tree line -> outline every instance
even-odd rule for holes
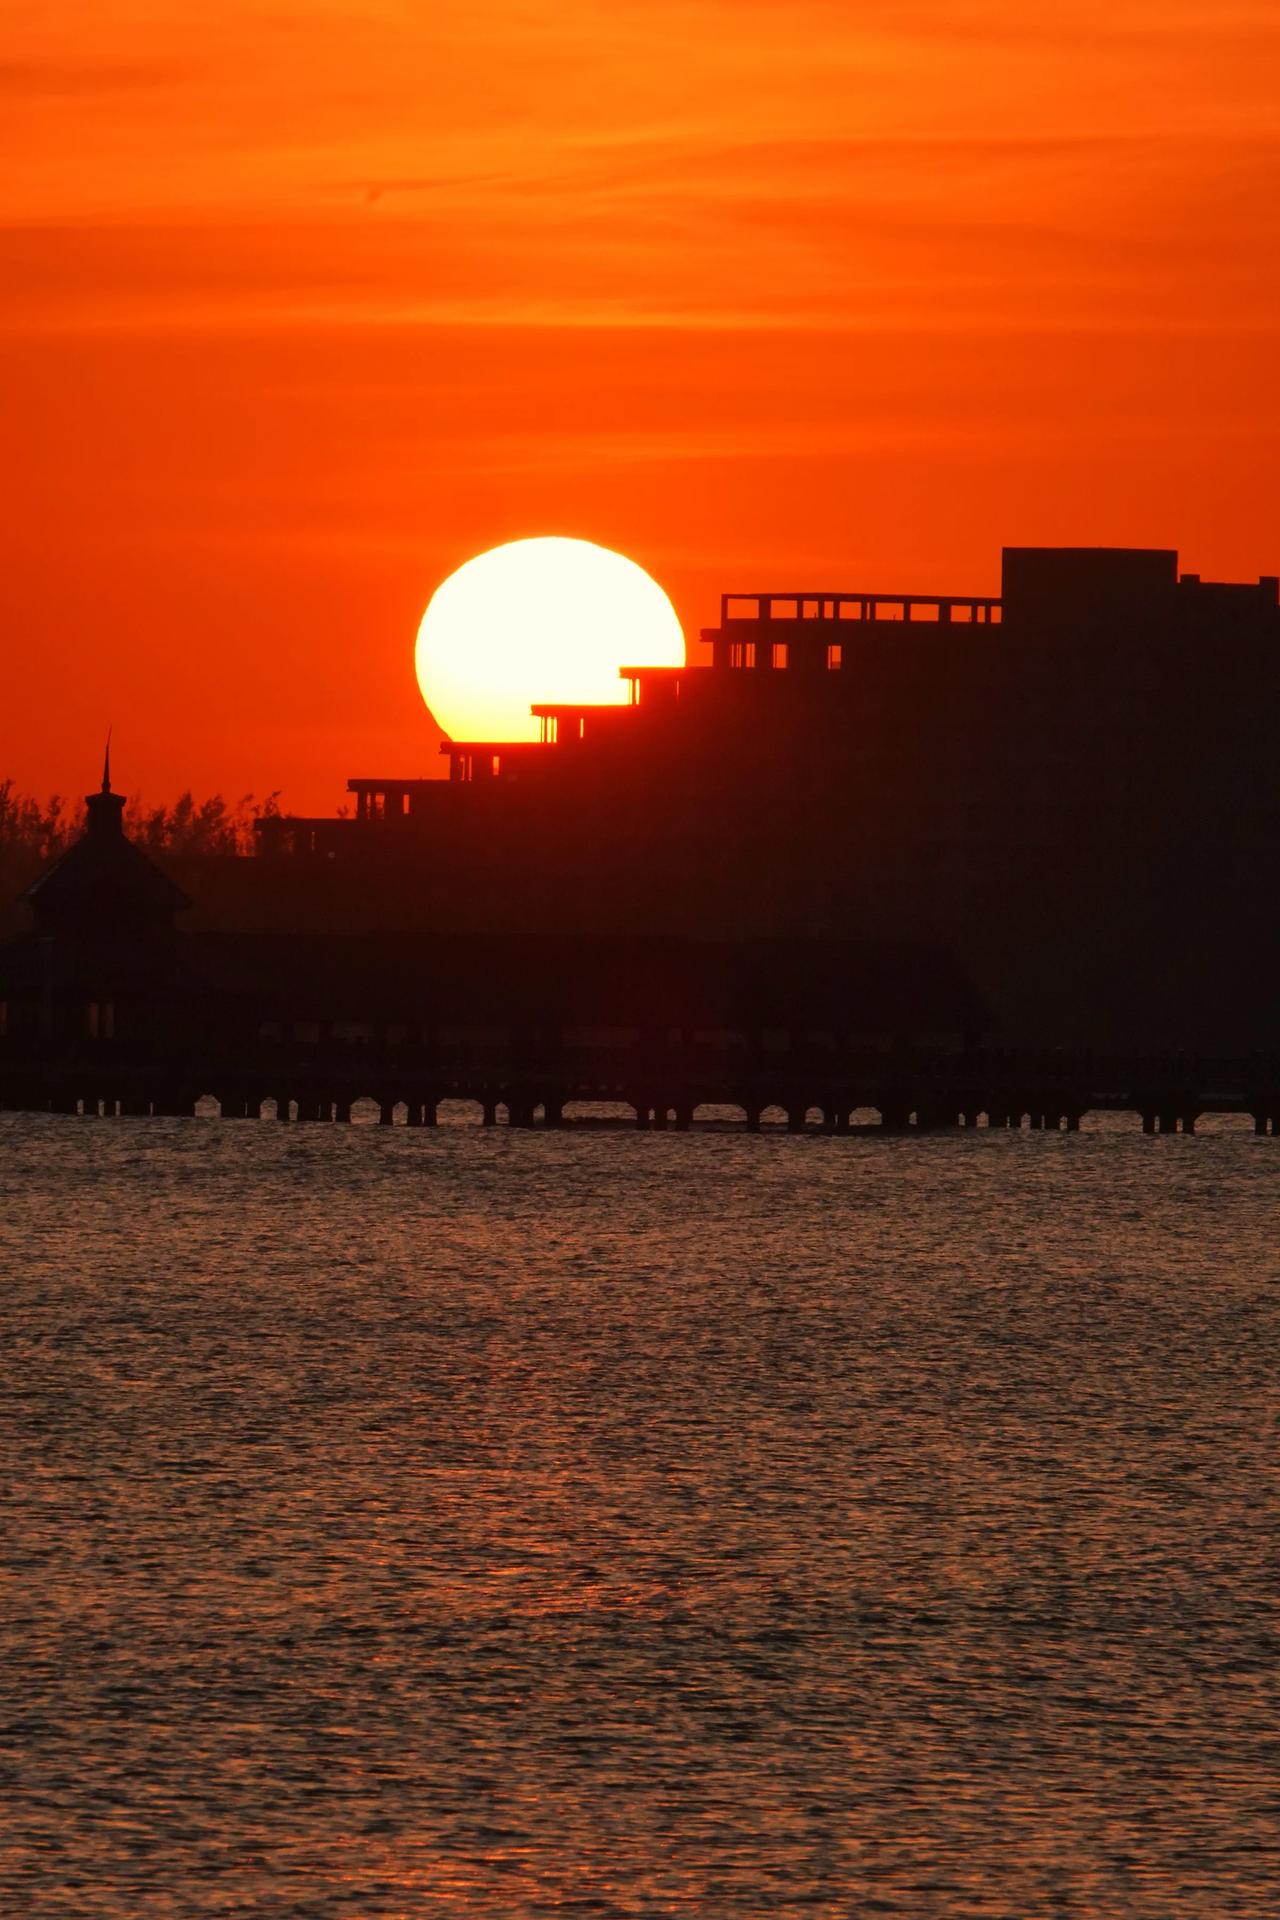
[[[126,834],[152,855],[177,858],[192,856],[245,856],[255,852],[254,820],[279,813],[278,793],[259,801],[251,793],[232,803],[219,794],[198,802],[188,790],[169,806],[147,806],[138,795],[127,800],[124,817]],[[85,808],[83,800],[71,802],[56,795],[44,802],[19,791],[12,779],[0,779],[0,899],[9,900],[84,832]]]

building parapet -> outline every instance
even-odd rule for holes
[[[775,620],[798,621],[913,621],[944,624],[999,623],[1003,603],[999,596],[967,596],[812,590],[764,593],[728,593],[721,596],[721,624]]]

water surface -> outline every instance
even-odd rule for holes
[[[86,1920],[576,1915],[1272,1918],[1280,1908],[1275,1487],[1280,1143],[1233,1132],[1164,1140],[1109,1126],[1076,1137],[982,1132],[915,1139],[439,1131],[0,1116],[5,1607],[0,1622],[0,1911]]]

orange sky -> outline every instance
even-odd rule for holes
[[[0,767],[31,791],[82,790],[114,721],[120,783],[159,801],[180,789],[283,792],[295,808],[332,810],[347,774],[437,771],[436,740],[415,690],[412,647],[421,610],[438,579],[478,549],[527,533],[572,533],[626,550],[668,587],[690,633],[713,618],[722,587],[994,591],[1001,542],[1177,544],[1188,568],[1225,578],[1280,571],[1277,476],[1280,447],[1280,11],[1272,0],[1069,0],[1041,10],[1013,0],[361,0],[5,0],[0,89],[6,481],[0,572],[5,641]]]

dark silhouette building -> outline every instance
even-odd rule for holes
[[[243,1113],[271,1097],[303,1118],[345,1112],[360,1093],[428,1122],[450,1096],[551,1124],[575,1099],[623,1099],[652,1124],[686,1124],[698,1103],[734,1101],[752,1119],[770,1104],[838,1129],[863,1105],[900,1124],[988,1115],[1072,1124],[1093,1105],[1139,1107],[1151,1129],[1191,1125],[1208,1104],[1250,1112],[1264,1131],[1280,1118],[1280,1027],[1272,981],[1280,597],[1274,577],[1247,587],[1180,578],[1171,552],[1008,549],[999,599],[831,592],[726,596],[702,666],[623,669],[630,699],[623,706],[545,706],[539,743],[449,742],[449,780],[353,778],[354,818],[263,820],[259,858],[189,865],[176,882],[128,842],[108,776],[90,801],[86,835],[29,889],[30,928],[0,949],[0,1104],[186,1111],[204,1093]]]
[[[702,633],[710,664],[626,671],[626,707],[541,707],[541,743],[450,742],[449,781],[353,777],[354,818],[263,821],[262,850],[279,874],[289,866],[298,905],[317,898],[299,869],[322,870],[331,898],[351,873],[373,918],[397,911],[424,925],[536,935],[635,934],[681,939],[918,941],[954,950],[991,1003],[998,1028],[1014,1041],[1053,1045],[1270,1046],[1280,1035],[1267,961],[1278,932],[1270,870],[1280,813],[1280,598],[1274,576],[1243,586],[1181,576],[1170,550],[1005,549],[1001,595],[988,598],[836,591],[725,595],[719,625]]]
[[[0,991],[4,1000],[4,1037],[63,1036],[74,1032],[96,1042],[111,1042],[120,1028],[135,1035],[144,1030],[158,1041],[172,1025],[181,1003],[176,915],[192,903],[179,887],[123,834],[124,798],[111,790],[108,755],[100,790],[86,797],[86,832],[26,890],[34,930],[0,951]]]
[[[349,923],[273,929],[177,925],[194,904],[123,832],[123,800],[104,777],[102,791],[89,796],[86,834],[26,891],[32,927],[0,948],[0,1106],[77,1111],[189,1113],[202,1095],[216,1097],[225,1113],[257,1113],[265,1099],[301,1119],[345,1117],[357,1098],[374,1098],[386,1119],[402,1105],[410,1122],[432,1122],[442,1099],[475,1099],[491,1121],[503,1109],[514,1124],[554,1123],[573,1100],[626,1101],[645,1125],[687,1125],[699,1102],[733,1100],[751,1119],[779,1100],[797,1125],[815,1102],[837,1127],[859,1102],[845,1084],[855,1056],[877,1073],[918,1049],[950,1059],[976,1039],[988,1016],[950,955],[912,943],[674,938],[597,932],[519,942],[506,931]],[[354,897],[346,868],[328,874],[329,912]]]

